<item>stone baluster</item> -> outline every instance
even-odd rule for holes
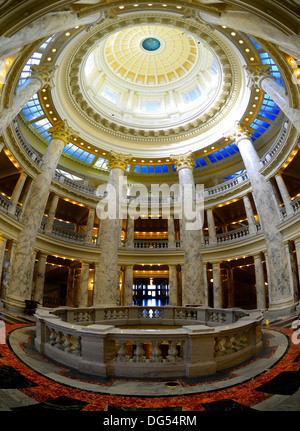
[[[222,287],[221,283],[220,264],[218,263],[213,263],[212,267],[213,281],[213,306],[216,308],[222,308]]]
[[[44,232],[47,233],[52,233],[54,221],[55,216],[59,199],[59,196],[55,194],[52,194],[51,198],[50,196],[50,204],[47,216],[47,220],[45,224]]]
[[[33,299],[42,305],[43,303],[43,294],[44,290],[45,274],[46,266],[47,254],[40,252],[38,257],[38,261],[36,275],[36,279],[35,286],[34,295]]]
[[[8,212],[12,215],[15,215],[17,205],[19,201],[20,196],[26,180],[27,176],[27,175],[24,171],[22,172],[21,172],[17,182],[15,186],[12,194],[10,198],[10,207]]]
[[[260,254],[256,254],[258,255],[254,255],[255,276],[256,282],[256,290],[257,304],[257,308],[262,310],[266,310],[266,305],[265,286],[265,282],[263,269],[262,258]]]
[[[246,168],[251,184],[261,225],[263,230],[267,249],[269,266],[268,276],[269,278],[269,289],[271,301],[269,304],[269,309],[277,309],[289,307],[293,305],[293,301],[290,290],[288,264],[282,233],[278,230],[277,226],[280,221],[276,207],[276,203],[270,191],[269,185],[260,170],[260,160],[247,129],[237,124],[232,134],[232,138],[237,145]]]
[[[280,173],[277,173],[275,176],[276,181],[284,204],[285,206],[286,214],[287,216],[292,215],[293,215],[293,209],[291,203],[291,199],[285,183]],[[299,114],[300,116],[300,111]]]
[[[68,125],[66,121],[63,121],[48,130],[51,135],[51,142],[44,155],[42,161],[41,170],[35,181],[23,215],[23,228],[18,237],[18,242],[16,246],[15,256],[12,267],[11,278],[10,284],[5,306],[9,309],[19,311],[24,309],[24,299],[31,299],[31,294],[32,286],[30,277],[31,257],[33,253],[38,231],[40,227],[51,183],[60,157],[63,149],[66,144],[75,133]]]
[[[284,87],[278,83],[274,77],[270,73],[270,69],[257,69],[253,70],[249,68],[246,68],[248,75],[248,86],[251,88],[259,88],[269,95],[291,122],[300,134],[300,110],[290,107],[290,103]]]
[[[53,88],[53,79],[54,73],[58,66],[46,65],[48,66],[32,65],[31,68],[32,72],[30,77],[26,79],[25,83],[19,88],[17,92],[13,98],[11,107],[3,109],[0,113],[0,136],[2,135],[8,126],[21,110],[28,100],[42,88]]]
[[[121,197],[120,192],[123,188],[123,179],[126,168],[131,156],[121,154],[111,151],[108,155],[108,163],[109,175],[107,187],[107,197],[104,199],[116,209],[105,218],[100,206],[97,205],[97,214],[100,220],[101,250],[101,254],[99,260],[99,268],[97,278],[96,292],[95,296],[96,300],[96,305],[116,305],[118,298],[117,292],[119,291],[119,281],[118,250],[120,242],[120,233],[119,228],[122,215],[119,211]]]
[[[40,17],[26,25],[9,37],[3,36],[0,37],[0,44],[1,48],[0,53],[0,59],[5,59],[20,50],[25,45],[33,42],[45,37],[49,37],[54,34],[65,30],[69,28],[73,28],[77,26],[82,26],[95,23],[101,18],[103,13],[98,11],[87,14],[79,17],[76,12],[70,11],[62,11],[56,12],[50,12]]]
[[[207,218],[209,234],[209,244],[217,244],[217,238],[216,233],[215,222],[212,209],[207,209],[206,214],[207,214]]]
[[[255,223],[255,220],[251,203],[249,198],[246,194],[243,198],[244,205],[247,217],[249,230],[249,234],[255,234],[257,231]]]
[[[89,208],[87,223],[86,229],[85,240],[85,245],[92,244],[93,236],[93,232],[95,217],[95,209],[93,208]]]
[[[191,152],[184,154],[171,156],[175,163],[175,166],[178,173],[180,187],[182,191],[183,200],[182,223],[182,227],[184,254],[184,294],[183,299],[186,304],[203,304],[203,270],[201,250],[201,234],[200,229],[203,227],[197,223],[198,217],[187,214],[185,210],[186,204],[196,212],[195,201],[196,200],[195,185],[193,175],[193,169],[195,162]],[[186,195],[190,198],[192,202],[186,202]]]

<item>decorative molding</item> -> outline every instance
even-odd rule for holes
[[[174,155],[172,155],[170,156],[173,161],[174,159],[176,169],[177,171],[177,173],[180,169],[185,168],[193,169],[196,164],[194,160],[194,158],[191,151],[188,152],[184,154]]]
[[[51,136],[51,140],[56,139],[62,140],[66,145],[70,140],[71,138],[78,135],[78,132],[75,132],[68,124],[67,120],[62,120],[47,130]]]

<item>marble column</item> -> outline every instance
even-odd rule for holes
[[[4,108],[0,113],[0,136],[2,135],[8,126],[13,120],[32,96],[38,92],[42,87],[47,88],[45,87],[52,88],[53,86],[53,79],[54,73],[58,66],[46,65],[48,66],[32,65],[31,68],[32,72],[30,77],[28,77],[24,84],[18,89],[12,100],[12,105],[8,108]]]
[[[298,274],[298,278],[300,281],[300,239],[299,237],[295,240],[294,241],[296,254],[297,268]]]
[[[293,305],[293,299],[290,292],[288,264],[284,242],[282,233],[278,230],[277,226],[280,222],[275,201],[271,193],[267,182],[260,170],[260,160],[256,151],[250,138],[250,133],[243,127],[238,124],[233,131],[232,136],[238,147],[250,180],[259,216],[260,221],[264,234],[269,259],[269,288],[271,301],[269,305],[270,310],[274,310],[283,308],[287,308]]]
[[[282,205],[281,198],[277,189],[275,182],[276,182],[274,178],[271,178],[267,181],[271,192],[274,198],[276,205],[276,209],[278,214],[278,218],[280,219],[284,219],[284,214],[281,210]]]
[[[82,26],[95,23],[100,20],[103,15],[103,12],[99,11],[92,12],[81,16],[75,12],[68,10],[70,11],[60,11],[50,12],[40,17],[26,25],[9,37],[3,36],[0,37],[0,59],[5,59],[20,50],[25,45],[46,37],[49,37],[56,33],[79,26]]]
[[[127,219],[127,223],[126,242],[126,247],[129,248],[134,248],[134,219],[128,215]]]
[[[27,181],[26,181],[23,189],[22,194],[20,198],[20,204],[22,208],[22,212],[19,218],[19,221],[22,221],[23,214],[25,210],[27,203],[28,199],[29,199],[34,182],[32,178],[27,177]]]
[[[193,175],[193,167],[195,166],[195,162],[191,152],[184,154],[171,156],[175,163],[175,166],[178,173],[180,187],[182,191],[183,200],[182,223],[183,244],[184,252],[184,292],[183,299],[186,303],[182,305],[193,304],[203,304],[204,298],[203,290],[204,288],[203,265],[201,251],[201,227],[195,221],[197,217],[192,218],[187,215],[185,209],[185,201],[188,197],[193,201],[189,204],[195,203],[195,185]],[[186,194],[186,189],[190,189],[192,193],[190,196]],[[196,209],[194,205],[194,211],[196,214]],[[190,223],[192,220],[192,226]]]
[[[300,58],[300,34],[287,34],[263,18],[256,15],[251,12],[244,10],[224,10],[217,14],[210,14],[209,11],[199,11],[200,18],[209,24],[224,25],[237,31],[238,31],[267,40],[279,46],[280,49],[294,57],[298,59]]]
[[[31,299],[31,294],[32,286],[30,278],[31,259],[33,254],[38,231],[40,227],[49,191],[49,188],[55,172],[60,156],[65,145],[75,133],[69,127],[66,121],[63,121],[48,130],[51,135],[51,142],[46,151],[42,159],[42,164],[33,186],[22,218],[23,224],[22,230],[19,234],[12,268],[10,284],[5,306],[12,311],[19,311],[24,309],[24,299]]]
[[[33,299],[39,303],[41,305],[43,305],[43,296],[44,290],[45,274],[46,266],[47,254],[42,253],[40,252],[38,256],[38,261],[37,265],[36,278],[34,294]]]
[[[15,186],[12,194],[10,198],[10,205],[9,210],[8,212],[13,215],[15,215],[17,205],[19,201],[20,196],[26,180],[27,176],[25,172],[23,172],[25,171],[21,172],[17,182]]]
[[[290,284],[291,294],[294,300],[294,303],[297,304],[299,300],[298,293],[298,288],[297,269],[296,262],[294,256],[293,249],[291,241],[287,241],[285,244],[288,262],[288,266],[290,277]]]
[[[46,233],[50,233],[51,235],[53,228],[54,220],[56,212],[59,199],[59,196],[55,194],[52,194],[50,198],[50,204],[47,216],[47,220],[46,220],[44,232]]]
[[[277,173],[275,176],[276,181],[284,204],[285,206],[286,214],[287,216],[292,215],[293,215],[293,209],[291,203],[291,199],[286,186],[282,177],[280,173]],[[300,111],[299,114],[300,116]]]
[[[118,262],[118,250],[120,243],[120,220],[122,216],[119,211],[120,207],[120,188],[122,191],[122,182],[127,165],[131,157],[111,151],[108,155],[108,162],[109,176],[107,186],[107,194],[106,201],[115,205],[115,214],[109,215],[105,218],[101,211],[101,206],[97,208],[97,214],[100,219],[101,250],[97,280],[96,290],[95,294],[96,304],[100,306],[109,305],[115,306],[119,299],[117,293],[119,291]]]
[[[251,88],[259,88],[269,95],[291,122],[300,134],[300,110],[290,106],[290,102],[288,96],[284,87],[278,83],[274,77],[270,73],[270,69],[253,69],[246,67],[247,72],[248,76],[248,86]]]
[[[4,296],[4,288],[2,291],[2,276],[3,268],[5,264],[5,251],[7,240],[1,233],[0,236],[0,294],[1,294],[0,298],[2,298],[2,293]]]
[[[127,265],[125,269],[125,274],[124,293],[124,305],[127,306],[132,306],[133,304],[133,267],[129,265]]]
[[[92,244],[93,236],[93,232],[95,217],[95,209],[93,208],[89,208],[87,223],[85,237],[85,244],[87,245]]]
[[[249,232],[250,235],[255,234],[257,231],[256,227],[255,220],[251,203],[249,198],[246,194],[244,197],[243,195],[243,200],[246,213],[248,222]]]
[[[176,265],[169,265],[169,305],[173,306],[177,306],[178,305],[178,301],[177,282],[177,269]]]
[[[203,279],[204,283],[203,288],[203,303],[202,305],[207,307],[209,303],[209,293],[208,280],[207,267],[207,263],[204,263],[203,266]]]
[[[221,279],[220,264],[218,263],[213,263],[212,266],[213,289],[213,304],[214,308],[222,308],[222,288]]]
[[[173,215],[170,215],[168,221],[168,248],[176,248],[175,235],[174,217]]]
[[[209,234],[209,244],[217,244],[217,238],[216,233],[215,222],[212,209],[207,209],[206,214],[207,214],[207,218]]]
[[[256,281],[256,291],[257,305],[257,309],[266,310],[266,306],[265,285],[264,273],[263,269],[262,258],[260,254],[256,254],[258,255],[254,255],[255,277]]]
[[[4,142],[1,138],[0,143],[0,154],[1,152],[4,147]]]
[[[87,307],[88,305],[88,296],[89,276],[89,264],[84,262],[82,263],[79,287],[77,291],[77,298],[76,302],[78,307]]]
[[[11,275],[11,271],[15,253],[16,245],[15,241],[13,240],[8,240],[7,243],[7,250],[4,263],[3,265],[3,269],[2,290],[2,299],[6,299],[10,281]]]
[[[70,267],[68,271],[67,286],[67,292],[66,301],[66,305],[72,307],[74,306],[74,295],[75,277],[75,269],[71,267]]]

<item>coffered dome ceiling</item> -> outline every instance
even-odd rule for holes
[[[182,19],[166,14],[162,16],[151,13],[134,19],[135,25],[132,24],[133,16],[119,17],[117,22],[100,24],[90,32],[82,32],[72,38],[61,52],[57,59],[59,67],[56,77],[56,84],[52,92],[54,104],[60,116],[67,119],[69,123],[76,131],[79,127],[81,137],[91,143],[107,150],[111,149],[144,157],[164,157],[172,153],[203,148],[224,135],[243,114],[249,102],[250,92],[246,86],[245,72],[243,68],[245,61],[234,45],[220,34],[196,22]]]

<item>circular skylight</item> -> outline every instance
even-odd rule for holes
[[[143,40],[142,45],[142,46],[146,51],[150,51],[151,52],[155,51],[159,49],[161,45],[160,41],[156,38],[151,37],[147,37],[147,38]]]

